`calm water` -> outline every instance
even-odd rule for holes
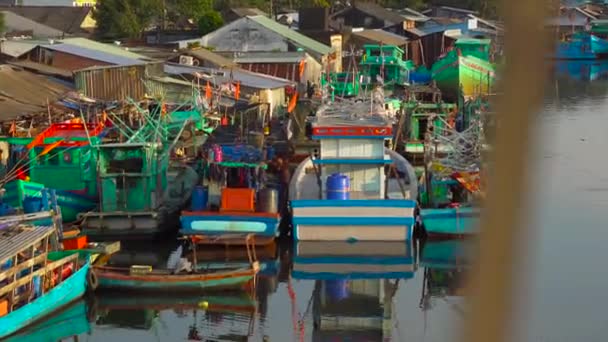
[[[282,248],[276,252],[276,260],[264,263],[269,267],[258,281],[258,288],[253,300],[244,295],[230,295],[168,298],[158,297],[136,297],[125,294],[100,295],[94,300],[89,313],[92,323],[73,313],[86,309],[78,308],[64,314],[62,335],[79,334],[79,341],[186,341],[194,325],[203,341],[330,341],[455,341],[466,309],[459,292],[461,272],[470,262],[470,249],[462,243],[436,243],[399,253],[383,247],[384,256],[378,263],[390,264],[401,280],[364,279],[352,281],[346,289],[340,282],[295,279],[309,276],[304,270],[323,270],[322,258],[312,266],[301,260],[292,261],[293,250]],[[521,246],[526,265],[521,270],[520,299],[515,341],[605,341],[608,334],[605,293],[608,286],[605,247],[608,237],[608,231],[603,224],[608,210],[608,164],[605,160],[605,148],[608,144],[608,81],[605,76],[608,64],[565,63],[556,67],[556,76],[549,81],[543,112],[530,122],[540,123],[535,142],[530,145],[533,155],[530,165],[530,193],[534,208],[526,226],[530,234],[522,237]],[[127,262],[137,258],[139,263],[161,264],[169,253],[155,247],[121,257]],[[372,257],[359,260],[359,277],[374,269]],[[200,301],[208,301],[208,310],[196,309]],[[303,315],[303,328],[293,325]],[[307,255],[314,246],[296,253]],[[290,268],[302,271],[290,277]]]

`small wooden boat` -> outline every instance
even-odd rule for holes
[[[249,282],[253,280],[259,269],[259,267],[255,262],[251,267],[238,269],[218,270],[203,273],[181,274],[173,274],[168,270],[152,270],[150,266],[144,273],[140,270],[134,271],[134,268],[101,266],[94,267],[94,270],[99,280],[99,289],[113,289],[147,291],[201,291],[238,289],[245,288]]]
[[[134,265],[130,267],[94,266],[94,271],[98,278],[100,288],[109,289],[133,290],[163,292],[170,291],[190,291],[194,292],[199,291],[245,289],[254,279],[260,268],[252,243],[247,243],[247,248],[250,262],[248,267],[236,268],[222,268],[199,270],[197,261],[196,244],[193,244],[192,263],[188,262],[187,259],[183,260],[191,270],[187,273],[178,273],[172,265],[168,268],[156,270],[147,265]],[[175,251],[181,259],[182,245]],[[253,241],[252,236],[246,241]]]
[[[88,285],[94,290],[96,283],[96,278],[89,273],[89,262],[86,258],[83,264],[79,259],[79,251],[52,251],[57,244],[57,229],[53,226],[38,226],[16,225],[12,227],[4,227],[0,229],[0,338],[9,336],[19,331],[76,300],[83,297]]]

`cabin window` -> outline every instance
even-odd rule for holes
[[[63,160],[65,164],[71,164],[72,162],[72,157],[71,153],[70,153],[66,151],[66,152],[61,153],[63,154]]]
[[[110,160],[109,163],[107,173],[138,173],[142,172],[143,166],[143,162],[142,158],[130,158],[122,160]]]

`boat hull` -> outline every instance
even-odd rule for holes
[[[327,200],[291,200],[293,227],[293,236],[296,241],[404,241],[411,240],[414,223],[414,209],[417,203],[413,200],[388,199],[366,200]]]
[[[180,232],[185,235],[201,235],[250,234],[261,237],[277,237],[279,234],[279,228],[281,216],[277,214],[265,213],[229,212],[199,212],[183,211],[180,219],[181,223],[181,228]]]
[[[94,269],[99,280],[99,289],[126,290],[147,291],[158,292],[181,291],[189,291],[193,292],[202,291],[220,290],[243,289],[255,276],[258,271],[253,269],[237,270],[233,272],[224,272],[220,274],[198,275],[131,275],[97,269]]]
[[[66,306],[83,296],[87,287],[87,274],[90,268],[88,263],[81,267],[78,271],[69,277],[42,296],[36,299],[30,303],[0,318],[0,339],[9,336],[25,328],[31,324]]]
[[[420,215],[426,231],[431,237],[441,235],[446,236],[455,235],[471,235],[479,233],[480,208],[453,208],[431,209],[422,209]]]
[[[61,213],[63,222],[73,222],[77,220],[79,214],[94,209],[96,205],[95,201],[90,198],[75,191],[61,190],[55,190],[58,205],[61,209]],[[22,208],[24,197],[42,198],[41,191],[46,188],[42,184],[20,180],[15,180],[5,185],[6,195],[2,200],[14,207]]]
[[[151,238],[165,234],[174,233],[173,227],[177,220],[176,214],[167,213],[163,210],[159,210],[154,212],[125,212],[121,211],[115,212],[90,212],[79,215],[79,218],[83,220],[79,227],[83,233],[94,239],[122,239]]]
[[[433,68],[433,79],[444,94],[456,97],[459,93],[459,88],[463,96],[468,97],[478,94],[489,94],[495,80],[495,68],[491,63],[473,56],[458,56],[450,54],[440,61],[439,65]]]
[[[420,266],[423,267],[437,269],[452,269],[465,266],[471,264],[474,259],[472,254],[475,241],[469,240],[461,240],[456,240],[434,241],[424,243],[420,255]]]

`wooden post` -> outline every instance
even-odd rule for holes
[[[193,272],[196,273],[197,271],[197,244],[194,240],[194,238],[190,238],[191,244],[192,242],[193,258]]]

